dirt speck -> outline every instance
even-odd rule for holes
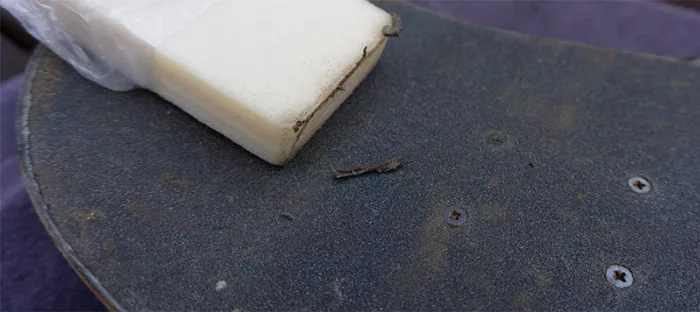
[[[492,188],[497,187],[501,182],[501,180],[499,176],[492,176],[494,177],[490,177],[486,184],[487,188],[491,189]]]
[[[165,186],[175,187],[190,188],[195,185],[195,183],[189,180],[176,178],[176,177],[173,173],[169,172],[165,172],[163,175],[162,181],[162,185]]]
[[[589,158],[576,158],[575,160],[574,158],[574,163],[580,165],[586,165],[591,164],[593,163],[593,159]]]
[[[483,220],[494,221],[500,221],[505,220],[507,216],[507,212],[505,208],[505,204],[500,202],[492,202],[479,207],[478,213]]]
[[[551,271],[539,270],[538,270],[535,275],[535,280],[536,284],[540,287],[545,287],[549,286],[551,281],[553,277],[553,273]]]
[[[171,183],[174,179],[174,175],[170,172],[165,172],[163,176],[163,184],[165,184],[166,185]]]
[[[285,213],[281,213],[280,216],[288,220],[292,221],[298,219],[294,215],[290,213],[284,212]]]
[[[520,292],[516,300],[517,306],[519,310],[523,310],[530,311],[533,309],[533,295],[527,292]]]
[[[570,131],[576,129],[576,118],[577,114],[574,104],[565,104],[558,107],[557,117],[557,124],[561,130]]]
[[[98,210],[90,210],[92,211],[78,213],[75,218],[80,228],[80,236],[84,235],[88,227],[88,224],[92,221],[100,219],[104,217],[104,213]]]
[[[148,212],[149,208],[148,206],[129,200],[124,206],[127,211],[137,216],[142,214]]]
[[[599,227],[606,229],[608,229],[614,226],[614,222],[613,222],[606,220],[599,220],[598,223]]]
[[[215,285],[215,290],[217,291],[221,291],[227,287],[227,283],[225,281],[221,280],[219,281],[217,281]]]
[[[116,249],[116,245],[114,241],[109,239],[107,239],[102,243],[101,247],[103,251],[110,252]]]
[[[344,301],[345,297],[341,289],[341,284],[343,280],[344,279],[341,279],[335,278],[333,282],[332,283],[332,287],[338,301],[338,303],[342,303]]]
[[[669,84],[670,87],[675,90],[676,89],[684,88],[690,85],[689,84],[687,81],[686,81],[674,79],[670,79]]]

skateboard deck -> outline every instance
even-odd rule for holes
[[[378,5],[402,18],[405,31],[388,45],[378,66],[287,167],[272,167],[149,91],[111,92],[85,80],[45,48],[37,50],[29,67],[19,112],[19,140],[26,183],[37,212],[68,261],[110,308],[117,310],[221,310],[225,311],[358,310],[698,310],[700,303],[700,121],[700,69],[674,60],[533,37],[460,23],[406,3],[382,2]],[[384,162],[399,157],[406,161],[395,171],[335,179],[336,170]],[[608,267],[628,269],[609,277]]]

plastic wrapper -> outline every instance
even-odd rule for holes
[[[124,91],[139,87],[149,88],[153,75],[153,54],[158,45],[170,36],[183,28],[218,0],[28,0],[0,0],[0,4],[18,19],[29,33],[76,69],[82,76],[111,90]]]

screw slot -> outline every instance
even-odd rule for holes
[[[490,141],[490,145],[495,146],[501,146],[505,143],[506,139],[505,136],[503,136],[499,134],[491,136]]]
[[[463,209],[456,207],[448,207],[444,212],[444,218],[447,223],[454,226],[458,226],[464,224],[467,218],[467,214],[466,213]]]
[[[626,288],[631,286],[633,282],[633,277],[631,272],[625,267],[618,265],[611,265],[606,272],[606,277],[609,283],[611,283],[614,287],[619,288]]]
[[[650,192],[651,188],[651,183],[645,179],[641,177],[633,177],[628,180],[628,185],[634,192],[639,193],[641,194]]]
[[[626,281],[627,274],[625,272],[616,270],[615,272],[614,270],[614,275],[613,279],[617,281],[621,281],[621,282],[625,283]]]
[[[496,147],[500,147],[506,144],[507,140],[507,136],[502,133],[498,131],[490,131],[485,134],[484,139],[484,143],[489,146]]]

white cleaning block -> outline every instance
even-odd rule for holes
[[[261,158],[278,166],[290,160],[375,66],[385,46],[389,29],[395,22],[391,15],[365,0],[32,0],[50,10],[55,27],[62,28],[76,45],[97,56],[111,69],[118,69],[117,73],[105,71],[104,76],[115,77],[121,74],[129,81],[153,91]],[[99,82],[101,77],[87,77]],[[89,68],[81,70],[92,74]]]

